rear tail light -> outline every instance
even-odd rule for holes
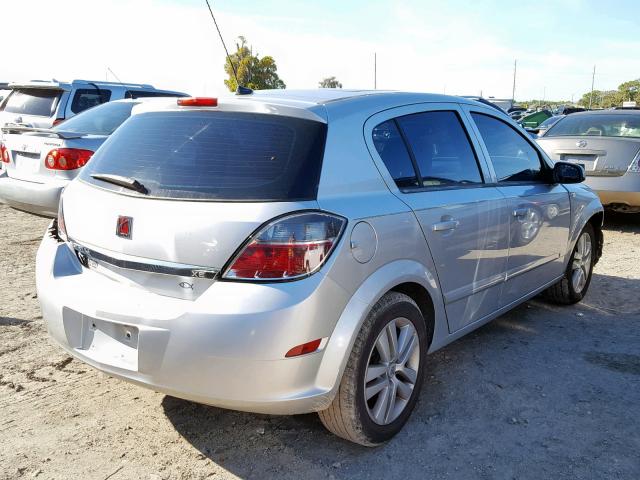
[[[217,98],[209,97],[186,97],[177,99],[177,104],[180,106],[201,106],[216,107],[218,104]]]
[[[53,122],[52,126],[56,126],[63,122],[66,119],[62,118],[56,118]]]
[[[47,168],[55,170],[71,170],[79,168],[85,165],[90,159],[94,152],[89,150],[69,148],[61,148],[52,150],[48,153],[45,159],[45,164]]]
[[[639,150],[634,159],[630,165],[628,169],[629,172],[638,173],[640,173],[640,152]]]
[[[281,217],[263,227],[250,237],[224,271],[223,278],[260,281],[289,280],[305,277],[315,272],[323,265],[337,244],[346,225],[346,219],[335,215],[319,212],[303,212]]]
[[[4,144],[5,143],[1,143],[0,146],[0,156],[3,163],[10,163],[10,155],[8,150]]]
[[[64,217],[63,208],[62,198],[61,197],[59,204],[57,220],[58,233],[58,238],[66,242],[68,238],[65,221]]]

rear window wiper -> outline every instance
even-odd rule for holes
[[[110,174],[103,174],[97,173],[90,175],[92,178],[116,185],[121,186],[128,189],[136,191],[142,194],[148,194],[147,188],[141,183],[137,180],[132,178],[118,175]]]

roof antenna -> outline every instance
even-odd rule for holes
[[[236,95],[245,95],[252,94],[253,90],[247,87],[241,86],[237,75],[237,71],[231,59],[225,43],[222,36],[213,12],[209,3],[209,0],[205,0],[206,3],[223,46],[228,60],[232,69],[237,85]]]

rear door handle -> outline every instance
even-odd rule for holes
[[[518,208],[513,211],[513,216],[519,218],[525,217],[526,216],[528,212],[528,208]]]
[[[455,229],[459,226],[459,221],[454,219],[451,220],[443,221],[435,223],[432,225],[432,229],[434,232],[454,230]]]

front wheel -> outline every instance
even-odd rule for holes
[[[367,446],[375,446],[388,440],[401,430],[413,410],[421,388],[427,347],[427,328],[420,309],[409,296],[397,292],[389,292],[376,304],[365,321],[357,337],[335,398],[329,408],[318,413],[326,429],[343,438]]]
[[[545,297],[554,303],[567,305],[574,304],[583,299],[587,291],[591,281],[594,263],[596,241],[593,226],[588,223],[582,231],[576,243],[563,278],[556,284],[548,288],[545,292]]]

